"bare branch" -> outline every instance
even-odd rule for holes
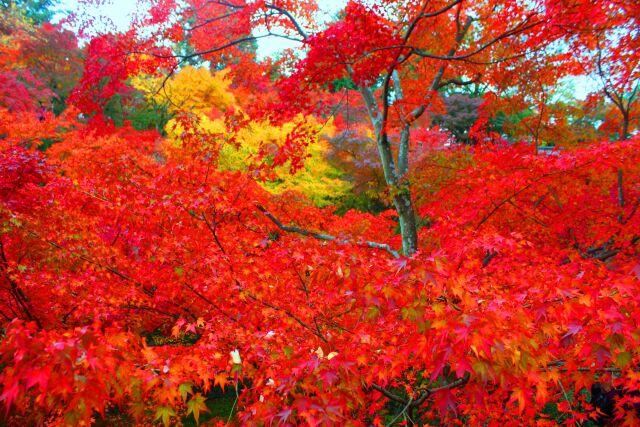
[[[272,4],[265,4],[266,7],[272,10],[274,10],[285,16],[292,24],[295,28],[298,33],[300,34],[304,41],[307,41],[308,37],[306,33],[302,28],[293,15],[287,10],[281,7],[276,6]]]
[[[446,56],[452,57],[456,55],[455,54],[460,44],[464,39],[474,21],[474,19],[468,16],[464,24],[465,25],[460,25],[459,16],[459,10],[457,16],[456,14],[457,31],[454,45],[452,46]],[[443,63],[440,67],[437,72],[431,85],[430,88],[433,91],[437,90],[440,85],[443,76],[446,69],[447,63]],[[420,56],[422,56],[418,50],[414,52]]]
[[[237,322],[238,320],[230,315],[217,304],[208,298],[192,286],[186,282],[183,282],[184,286],[187,288],[198,297],[210,305],[228,319],[233,322]]]
[[[407,405],[407,408],[417,408],[427,399],[434,394],[440,391],[460,387],[468,383],[470,379],[470,373],[466,371],[462,378],[459,378],[453,381],[434,388],[428,388],[419,398],[415,399],[412,398],[406,399],[393,393],[384,387],[380,386],[379,384],[373,383],[370,387],[378,391],[391,400]]]
[[[466,81],[458,77],[453,78],[440,82],[436,89],[437,90],[450,85],[463,86],[467,86],[478,82],[480,76],[478,75],[475,79]]]
[[[487,250],[486,253],[485,257],[483,258],[482,265],[483,268],[487,267],[493,258],[497,255],[498,255],[498,252],[494,250]]]
[[[375,383],[370,386],[377,391],[378,391],[391,400],[404,404],[408,401],[400,396],[396,395],[385,388]]]
[[[216,228],[217,224],[218,223],[209,221],[204,212],[203,212],[200,217],[205,223],[212,235],[216,244],[223,254],[226,255],[226,251],[222,245],[217,235]]]
[[[329,342],[320,329],[317,323],[315,328],[309,325],[294,314],[289,310],[275,305],[258,297],[249,291],[243,288],[237,279],[235,281],[240,290],[246,294],[250,298],[255,301],[258,302],[264,306],[280,312],[285,313],[289,317],[297,322],[301,326],[311,332],[323,341],[323,342],[327,343]]]
[[[128,52],[130,54],[144,54],[163,59],[180,58],[182,63],[185,60],[200,56],[219,52],[239,44],[253,41],[272,36],[276,34],[269,33],[264,35],[254,36],[249,36],[236,39],[222,45],[213,48],[195,52],[188,54],[165,54],[153,53],[142,51],[133,50]]]
[[[383,92],[383,110],[381,112],[377,104],[375,96],[371,88],[365,84],[359,86],[359,90],[362,96],[364,101],[377,137],[376,142],[380,159],[382,165],[386,183],[390,185],[397,185],[398,181],[397,169],[386,131],[387,118],[389,105],[388,100],[388,90],[390,78],[390,74],[394,67],[386,75]],[[347,70],[350,75],[353,75],[353,68],[347,64]]]
[[[440,9],[433,12],[425,13],[420,14],[420,18],[428,18],[437,16],[442,14],[446,12],[457,5],[463,2],[465,0],[456,0],[448,5],[447,5]]]
[[[280,229],[287,232],[295,233],[306,236],[315,238],[315,239],[327,241],[334,241],[341,244],[365,246],[371,248],[384,250],[391,254],[395,258],[399,258],[399,253],[393,249],[387,244],[380,243],[369,241],[362,241],[354,242],[343,239],[339,239],[334,236],[322,233],[316,233],[294,226],[288,226],[281,223],[277,218],[261,205],[256,205],[256,207],[276,225]]]
[[[466,371],[462,378],[460,378],[454,381],[435,388],[430,388],[421,399],[422,401],[418,400],[416,402],[417,406],[426,398],[430,395],[445,390],[460,387],[466,384],[470,379],[470,373]]]
[[[189,28],[185,28],[185,31],[192,31],[212,23],[218,21],[225,19],[232,16],[238,12],[229,12],[229,13],[211,18],[205,20]]]
[[[9,272],[9,262],[6,256],[3,241],[0,235],[0,270],[5,278],[10,287],[10,292],[13,296],[16,302],[30,321],[34,321],[41,330],[43,326],[39,319],[34,313],[34,311],[27,297],[19,285],[11,276]]]

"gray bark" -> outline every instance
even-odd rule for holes
[[[395,208],[398,213],[402,239],[403,254],[406,256],[413,254],[417,249],[417,242],[418,238],[417,233],[417,226],[416,219],[409,189],[407,186],[400,191],[393,199]]]
[[[367,86],[361,86],[360,90],[366,105],[376,136],[376,141],[379,155],[383,168],[386,184],[391,186],[394,192],[399,191],[393,198],[393,203],[399,218],[399,222],[402,238],[402,251],[405,256],[409,256],[417,250],[417,227],[415,213],[412,205],[410,191],[408,187],[399,188],[400,183],[400,177],[406,173],[408,168],[408,161],[403,160],[408,158],[408,150],[409,134],[407,129],[405,146],[406,144],[406,148],[399,157],[399,163],[402,162],[403,169],[399,174],[396,165],[386,131],[386,125],[383,121],[382,115],[379,109],[374,95],[371,89]]]

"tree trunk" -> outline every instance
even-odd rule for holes
[[[621,139],[624,140],[629,139],[629,111],[624,111],[623,109],[622,114],[623,115],[622,130]]]
[[[402,191],[393,198],[394,205],[399,217],[399,221],[402,239],[402,251],[405,256],[409,256],[417,250],[417,230],[416,219],[410,195],[409,189],[408,188],[400,190]]]
[[[363,85],[360,89],[376,135],[376,142],[380,159],[382,165],[386,183],[396,194],[393,198],[394,206],[398,214],[402,240],[402,251],[404,256],[411,256],[417,249],[417,227],[416,218],[412,204],[409,187],[401,181],[408,170],[408,154],[409,132],[408,126],[403,131],[398,164],[403,168],[399,170],[393,155],[391,145],[386,132],[386,124],[382,114],[378,107],[375,97],[370,87]],[[383,103],[388,101],[383,99]]]

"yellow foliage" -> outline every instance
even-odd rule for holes
[[[308,140],[306,145],[304,167],[295,174],[290,174],[288,163],[274,168],[275,180],[259,183],[271,193],[281,194],[287,191],[295,191],[303,193],[317,206],[326,206],[334,199],[344,195],[351,189],[351,184],[343,179],[341,171],[329,164],[325,156],[329,146],[327,142],[318,139],[318,133],[312,133],[313,137]],[[219,155],[218,167],[223,170],[246,170],[263,146],[281,147],[285,142],[288,134],[305,119],[300,117],[295,120],[279,126],[274,125],[266,121],[261,122],[251,121],[234,135],[234,144],[222,144]],[[199,114],[199,131],[209,135],[219,135],[219,140],[225,141],[231,137],[227,130],[223,119],[212,120],[204,114]],[[178,144],[183,128],[172,120],[167,125],[167,132],[171,140]]]
[[[165,88],[156,94],[159,80],[138,78],[133,83],[136,88],[145,92],[158,102],[165,97],[171,100],[170,109],[174,111],[187,111],[195,114],[198,120],[198,132],[214,137],[221,146],[218,161],[218,167],[223,170],[246,170],[255,159],[261,148],[282,147],[285,143],[288,135],[299,126],[311,126],[312,130],[306,144],[304,167],[295,174],[290,174],[288,163],[274,168],[276,179],[261,184],[265,189],[277,195],[289,191],[303,192],[315,205],[322,206],[330,204],[332,200],[346,194],[351,188],[351,184],[341,178],[341,172],[327,162],[325,155],[329,147],[327,143],[318,140],[320,125],[311,117],[298,116],[292,121],[277,126],[267,121],[252,121],[233,133],[227,127],[224,118],[214,118],[212,112],[225,111],[232,106],[236,114],[244,115],[229,87],[230,82],[225,71],[213,73],[203,68],[186,67],[165,83]],[[178,146],[185,129],[173,118],[167,123],[166,130],[170,142]],[[330,132],[333,125],[329,124],[324,130]],[[233,137],[233,144],[225,143]]]
[[[276,172],[279,180],[268,182],[263,185],[270,192],[280,194],[286,191],[297,191],[306,195],[318,206],[325,206],[331,203],[331,200],[344,195],[351,190],[351,184],[343,179],[340,171],[327,162],[325,155],[329,148],[327,141],[316,141],[308,146],[306,152],[308,156],[304,164],[304,168],[294,175],[290,175],[285,168],[278,168]]]
[[[305,194],[316,206],[326,206],[334,199],[346,194],[351,188],[351,184],[344,180],[340,171],[328,163],[325,156],[329,148],[327,141],[319,141],[318,124],[310,116],[305,119],[314,129],[306,143],[304,167],[296,173],[292,175],[287,164],[275,168],[276,179],[260,184],[266,189],[275,194],[281,194],[288,191],[295,191]],[[240,170],[246,168],[248,159],[257,154],[262,144],[266,144],[281,147],[285,142],[287,135],[304,122],[305,118],[300,116],[295,119],[280,126],[275,126],[267,122],[257,123],[253,122],[241,131],[239,137],[239,149],[227,144],[222,150],[220,158],[220,167],[225,169]]]
[[[186,66],[165,82],[163,78],[140,77],[133,79],[132,83],[134,87],[146,93],[148,97],[159,103],[167,101],[170,111],[188,111],[196,113],[209,112],[213,109],[224,111],[237,104],[234,96],[229,89],[231,82],[227,76],[228,70],[211,73],[207,68],[195,68],[191,66]]]

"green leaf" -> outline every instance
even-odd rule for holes
[[[403,319],[407,319],[413,322],[420,318],[421,314],[419,311],[412,307],[406,307],[401,310],[401,311]]]
[[[172,417],[176,415],[176,414],[173,408],[164,406],[163,407],[159,407],[156,411],[155,418],[155,420],[162,419],[163,425],[168,426],[169,425],[170,417]]]
[[[179,389],[180,394],[183,400],[186,401],[188,396],[188,394],[193,394],[192,384],[188,382],[180,384]]]
[[[187,404],[188,412],[187,410],[187,415],[193,413],[196,423],[199,424],[199,420],[200,412],[206,412],[209,410],[205,404],[206,398],[199,393],[195,393],[191,399]]]
[[[631,362],[632,358],[632,356],[630,352],[622,352],[617,355],[616,360],[616,364],[620,369],[624,368]]]

